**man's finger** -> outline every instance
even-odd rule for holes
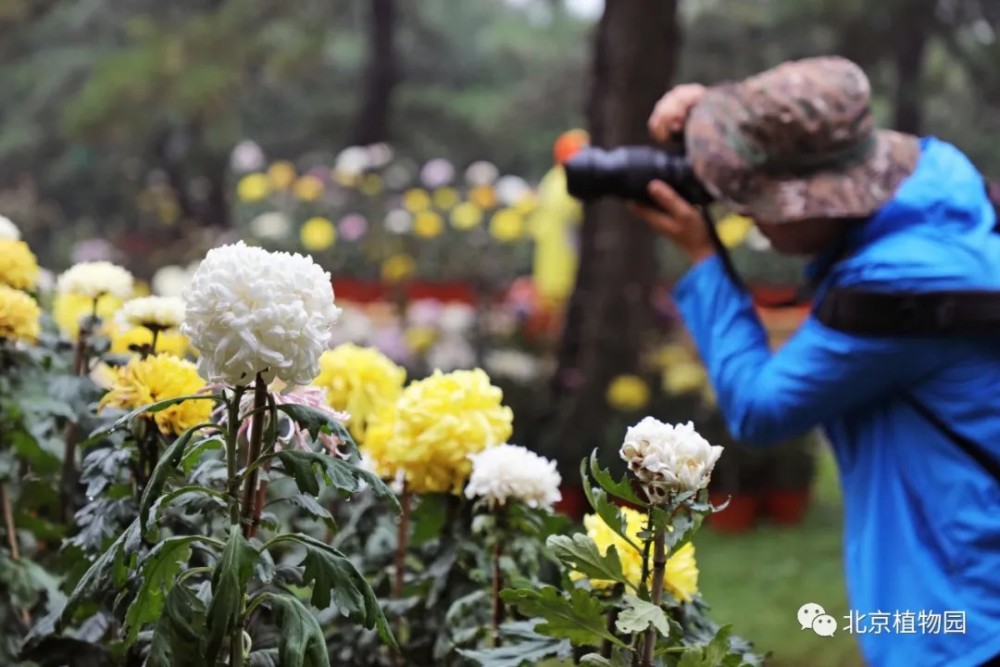
[[[633,202],[628,205],[629,210],[632,215],[643,220],[655,229],[661,233],[671,236],[680,232],[681,228],[677,221],[662,211]]]
[[[659,180],[653,180],[648,187],[648,191],[654,202],[661,206],[666,213],[673,217],[680,217],[690,205],[672,188],[664,182]]]

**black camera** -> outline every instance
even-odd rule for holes
[[[660,180],[668,184],[682,197],[693,205],[706,205],[712,202],[713,198],[699,181],[685,155],[668,152],[648,146],[626,146],[608,150],[590,147],[580,150],[574,157],[564,164],[569,194],[583,202],[609,196],[652,204],[648,191],[648,184],[654,180]]]

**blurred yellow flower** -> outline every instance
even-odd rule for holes
[[[611,546],[615,547],[622,565],[623,575],[631,583],[639,587],[642,577],[642,554],[615,532],[598,515],[586,515],[583,520],[588,536],[593,540],[601,554],[605,555]],[[664,587],[678,602],[690,602],[698,592],[699,571],[697,565],[694,545],[690,541],[678,550],[669,555],[665,568]],[[643,541],[638,534],[646,528],[646,517],[643,513],[626,507],[620,508],[626,520],[626,533],[634,543],[641,546]],[[590,583],[594,588],[603,589],[613,586],[614,581],[590,579]],[[650,557],[648,585],[652,582],[652,557]],[[584,578],[579,572],[572,572],[571,579],[578,580]]]
[[[525,221],[523,216],[514,209],[507,208],[497,212],[493,217],[490,227],[490,233],[493,238],[501,242],[513,242],[523,237],[525,233]]]
[[[641,409],[647,405],[650,399],[650,391],[646,382],[640,376],[629,374],[622,374],[612,380],[607,389],[606,397],[609,404],[615,409],[626,412],[633,412]]]
[[[470,202],[464,202],[457,205],[451,212],[450,218],[452,226],[456,229],[463,230],[467,230],[479,225],[484,215],[482,209],[474,203]]]
[[[151,289],[149,284],[145,281],[137,280],[134,285],[133,292],[133,298],[146,297],[151,295]]]
[[[253,203],[261,201],[267,198],[271,192],[271,185],[269,179],[265,174],[257,173],[251,173],[241,178],[237,186],[237,195],[240,200],[249,203]]]
[[[417,213],[413,222],[413,231],[416,236],[423,238],[432,238],[441,234],[444,229],[444,223],[440,215],[435,212],[426,210]]]
[[[390,257],[383,262],[381,269],[382,278],[385,282],[392,283],[398,283],[406,280],[412,276],[416,268],[416,263],[414,259],[408,255],[402,254],[398,254]]]
[[[443,187],[436,190],[433,194],[433,201],[435,206],[442,210],[449,210],[456,206],[461,199],[459,193],[454,188],[448,187]]]
[[[358,189],[366,196],[373,197],[381,193],[383,189],[383,181],[380,175],[375,173],[370,173],[363,176]]]
[[[94,313],[94,299],[88,296],[70,292],[61,292],[56,295],[53,304],[52,316],[56,324],[62,333],[72,339],[76,339],[79,333],[79,326],[81,319]],[[106,293],[97,300],[96,315],[103,320],[110,320],[123,305],[122,299]]]
[[[327,403],[337,411],[344,411],[349,414],[348,429],[358,444],[364,443],[367,424],[377,409],[393,403],[401,394],[406,378],[406,371],[376,349],[361,347],[348,342],[325,352],[320,357],[320,373],[312,385],[326,389]]]
[[[134,358],[116,371],[112,387],[99,404],[99,411],[109,406],[131,410],[161,400],[199,393],[205,386],[205,381],[198,375],[196,364],[170,355],[162,354],[150,356],[145,359]],[[213,402],[209,400],[187,400],[145,417],[154,421],[160,431],[167,435],[177,435],[191,427],[209,420]]]
[[[725,217],[716,224],[716,230],[720,240],[726,248],[731,248],[738,246],[744,242],[751,229],[753,224],[751,219],[737,214],[730,214]]]
[[[409,489],[417,493],[460,493],[471,471],[469,455],[505,443],[512,433],[513,411],[502,405],[503,391],[492,385],[484,370],[456,370],[446,374],[436,370],[429,378],[409,384],[396,402],[378,411],[369,425],[364,449],[373,461],[377,473],[386,478],[393,478],[402,470]]]
[[[404,333],[404,340],[408,348],[417,354],[421,354],[427,351],[436,342],[437,336],[437,330],[429,326],[415,326],[407,329]]]
[[[514,206],[515,210],[525,216],[527,216],[534,212],[538,207],[538,198],[532,193],[528,193],[517,201]]]
[[[324,188],[323,183],[320,179],[312,175],[306,175],[299,178],[294,182],[293,191],[296,197],[303,201],[310,202],[317,201],[322,196]]]
[[[35,255],[24,241],[9,239],[0,239],[0,285],[6,285],[19,290],[27,290],[35,287],[39,269]]]
[[[110,353],[121,355],[135,354],[131,346],[140,347],[152,344],[153,334],[151,330],[143,326],[131,326],[123,327],[114,322],[110,322],[103,328],[103,332],[110,340]],[[182,358],[186,357],[192,349],[187,338],[177,329],[168,329],[159,333],[157,337],[155,353],[160,354],[167,354]]]
[[[29,294],[5,285],[0,285],[0,339],[19,340],[34,342],[40,333],[40,309],[37,303]]]
[[[482,185],[473,188],[469,194],[469,201],[481,209],[490,209],[496,206],[497,202],[497,198],[495,190],[492,185]]]
[[[321,251],[332,247],[336,240],[337,233],[334,224],[328,219],[321,217],[313,217],[306,221],[302,226],[300,230],[300,240],[304,248],[309,251]]]
[[[680,361],[667,366],[663,371],[662,379],[664,391],[675,396],[703,390],[708,381],[707,373],[702,364],[692,361]]]
[[[270,166],[268,170],[268,175],[272,187],[277,190],[284,190],[289,188],[296,179],[296,170],[291,162],[283,161],[277,161]]]
[[[414,188],[405,192],[403,196],[403,207],[412,213],[416,213],[424,211],[430,208],[431,204],[431,198],[427,191],[419,188]]]
[[[334,182],[346,188],[353,188],[359,185],[361,177],[357,172],[340,169],[334,169],[331,173]]]

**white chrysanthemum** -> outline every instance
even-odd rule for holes
[[[665,424],[652,417],[646,417],[627,431],[620,455],[647,490],[652,502],[664,502],[672,492],[696,491],[707,486],[715,465],[723,451],[723,447],[710,445],[694,428],[692,423],[673,425]]]
[[[476,368],[477,363],[476,352],[470,343],[462,336],[453,334],[446,334],[439,339],[435,345],[427,352],[426,359],[428,366],[433,369],[438,369],[445,373],[455,370]]]
[[[522,351],[514,349],[494,349],[484,354],[483,365],[491,377],[508,378],[526,384],[535,380],[539,374],[539,363],[536,357]]]
[[[184,293],[190,281],[192,273],[183,267],[176,265],[167,265],[156,271],[153,276],[151,284],[156,293],[164,296],[181,297]]]
[[[132,274],[122,267],[107,261],[95,261],[78,263],[60,275],[57,281],[57,291],[61,293],[70,293],[82,295],[95,299],[104,295],[112,295],[125,300],[132,295],[134,287],[134,280]]]
[[[121,310],[121,316],[124,321],[133,326],[143,326],[150,329],[157,329],[161,330],[179,327],[184,320],[185,304],[182,299],[174,297],[149,296],[133,299],[125,303]]]
[[[554,462],[520,446],[504,444],[469,456],[473,463],[472,472],[464,492],[468,498],[485,498],[491,508],[506,505],[508,501],[517,500],[533,508],[549,508],[561,499],[560,487],[561,479]]]
[[[335,304],[330,275],[308,257],[297,254],[273,253],[241,242],[208,251],[192,279],[187,295],[185,320],[181,330],[200,353],[198,370],[207,381],[243,385],[253,382],[259,372],[268,384],[278,377],[290,385],[306,385],[319,374],[319,357],[327,347],[341,310]]]
[[[0,239],[4,239],[17,241],[21,239],[21,233],[18,227],[8,218],[4,216],[0,216]]]

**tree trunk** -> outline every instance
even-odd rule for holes
[[[922,78],[923,66],[929,40],[933,31],[934,11],[935,2],[925,2],[925,7],[915,9],[907,3],[900,3],[893,20],[893,48],[892,57],[897,77],[897,86],[895,96],[895,110],[894,129],[911,134],[920,134],[922,122]]]
[[[587,205],[581,232],[580,260],[576,285],[568,310],[555,385],[560,407],[552,430],[550,447],[564,470],[573,471],[592,448],[602,445],[608,409],[605,399],[606,386],[615,375],[637,371],[642,345],[652,320],[650,298],[657,271],[654,254],[655,236],[643,222],[629,218],[623,201],[605,200]],[[596,34],[591,95],[588,113],[592,144],[603,148],[648,143],[647,118],[657,100],[668,90],[676,65],[680,38],[676,12],[678,0],[609,0]]]
[[[368,145],[388,140],[389,136],[389,123],[392,92],[397,80],[397,68],[394,36],[396,21],[396,9],[395,0],[371,0],[371,10],[369,28],[369,50],[368,61],[365,73],[365,85],[363,102],[356,121],[352,145]]]

